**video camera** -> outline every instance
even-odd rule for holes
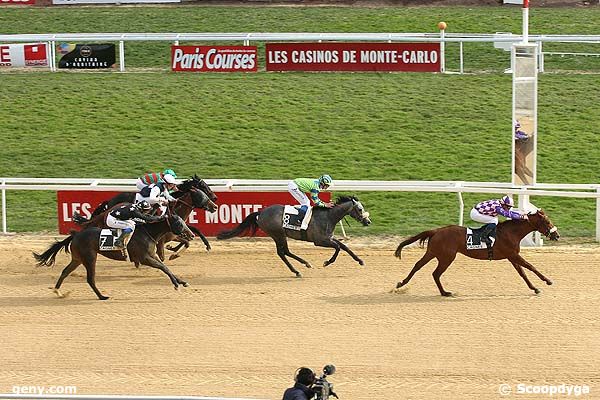
[[[327,376],[334,374],[336,370],[335,366],[331,364],[323,366],[323,374],[319,377],[316,380],[312,387],[312,389],[316,394],[315,400],[328,400],[330,395],[338,399],[337,395],[333,390],[333,384],[327,381]]]

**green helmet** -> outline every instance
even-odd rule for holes
[[[175,178],[177,178],[177,176],[173,170],[174,169],[165,169],[163,172],[164,175],[171,175]]]
[[[325,185],[330,185],[334,182],[333,181],[330,175],[326,174],[323,174],[319,179],[319,183]]]

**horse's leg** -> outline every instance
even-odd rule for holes
[[[314,244],[317,246],[329,248],[333,248],[336,250],[335,251],[331,258],[323,263],[324,268],[325,267],[333,263],[337,258],[339,254],[340,250],[340,243],[339,241],[335,241],[331,238],[323,238],[325,239],[319,241],[315,241]]]
[[[160,270],[166,274],[170,279],[176,289],[178,289],[179,285],[186,287],[188,286],[187,282],[180,279],[171,272],[166,265],[165,265],[160,261],[148,255],[146,255],[142,261],[141,259],[141,264],[149,266]]]
[[[396,288],[399,288],[407,284],[418,271],[432,259],[435,257],[431,254],[432,253],[426,252],[421,259],[416,262],[413,268],[405,279],[400,282],[397,283]]]
[[[209,251],[211,250],[211,246],[207,238],[199,231],[194,233],[202,240],[205,245],[207,251]]]
[[[182,239],[178,239],[177,242],[179,243],[175,246],[167,245],[165,246],[167,250],[174,252],[176,252],[186,243],[190,244],[189,243],[189,241],[183,241]]]
[[[60,293],[60,288],[65,278],[77,268],[81,263],[80,261],[76,261],[75,259],[72,259],[70,263],[64,268],[58,280],[57,281],[53,290],[57,295],[59,297],[65,297]]]
[[[539,279],[543,281],[548,285],[552,285],[553,282],[537,270],[533,265],[526,261],[523,257],[518,254],[516,256],[512,258],[511,263],[513,259],[517,264],[518,264],[523,267],[524,267],[534,273]]]
[[[181,256],[181,254],[189,248],[189,241],[185,240],[182,239],[178,245],[171,249],[175,252],[169,256],[169,260],[172,260],[177,258]],[[182,248],[180,247],[184,247],[183,250],[179,251]],[[167,248],[169,248],[168,245]]]
[[[100,292],[95,283],[95,276],[96,256],[89,255],[84,261],[83,263],[86,269],[87,277],[87,283],[92,289],[100,300],[106,300],[110,297],[105,296]]]
[[[289,252],[288,245],[287,247],[287,242],[284,237],[284,239],[283,240],[275,241],[276,242],[277,252],[278,255],[286,265],[290,271],[296,275],[296,277],[300,278],[302,277],[301,273],[294,268],[291,263],[287,260],[286,256]]]
[[[160,261],[164,262],[165,258],[164,253],[164,249],[165,243],[163,239],[160,239],[156,244],[156,253]]]
[[[346,252],[356,261],[362,266],[364,265],[364,261],[361,259],[351,250],[343,243],[337,239],[333,238],[332,237],[332,241],[337,244],[340,248]],[[339,251],[339,250],[340,249],[336,250]]]
[[[532,284],[526,275],[523,269],[517,262],[512,259],[509,258],[509,260],[515,269],[530,289],[534,291],[537,295],[541,291],[532,285]]]
[[[432,275],[435,282],[442,296],[451,296],[453,293],[445,291],[441,283],[440,279],[441,275],[445,272],[455,258],[456,254],[454,256],[448,257],[438,257],[438,264],[437,268],[433,271]]]
[[[290,257],[291,257],[296,260],[303,264],[306,268],[312,268],[312,265],[308,262],[300,257],[292,253],[286,245],[286,250],[287,250],[285,254]]]

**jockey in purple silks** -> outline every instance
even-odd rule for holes
[[[512,198],[505,196],[500,199],[494,199],[481,202],[475,205],[470,212],[470,216],[472,220],[485,224],[481,232],[481,239],[485,242],[488,249],[488,259],[493,260],[493,253],[492,242],[490,235],[495,232],[496,227],[498,223],[498,215],[501,215],[507,218],[514,219],[520,219],[524,220],[528,219],[528,215],[511,210],[514,205]]]
[[[522,131],[521,129],[521,125],[519,121],[515,121],[514,128],[515,139],[518,140],[525,140],[529,139],[529,137],[526,132]]]

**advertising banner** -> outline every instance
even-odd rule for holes
[[[273,204],[298,204],[288,192],[218,192],[218,210],[213,213],[200,209],[195,209],[190,215],[186,223],[196,227],[206,236],[216,236],[220,231],[233,228],[239,224],[251,213]],[[73,213],[77,212],[85,217],[89,218],[94,209],[101,203],[115,196],[118,192],[82,191],[57,191],[58,220],[59,232],[67,235],[70,229],[81,229],[72,220]],[[325,201],[330,201],[331,193],[321,193],[321,198]],[[265,236],[262,232],[258,234]]]
[[[257,72],[257,46],[177,46],[173,45],[171,48],[171,66],[173,71],[206,72]]]
[[[0,44],[0,67],[48,67],[49,63],[47,52],[47,47],[45,43],[35,43],[31,44]]]
[[[266,71],[400,71],[423,72],[440,72],[440,43],[266,43]]]
[[[33,5],[35,4],[35,0],[0,0],[0,5]]]
[[[68,69],[97,69],[110,68],[116,63],[116,51],[115,44],[78,44],[62,43],[57,46],[57,53],[62,55],[59,61],[58,67]]]

